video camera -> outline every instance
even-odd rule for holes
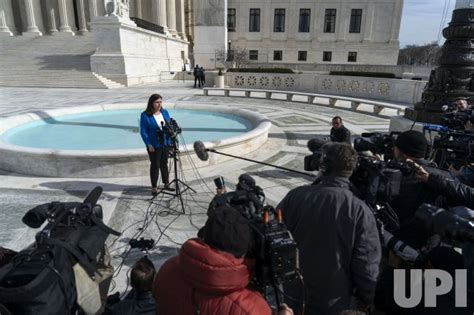
[[[262,189],[256,184],[254,179],[246,173],[239,176],[236,191],[226,193],[220,196],[216,196],[211,204],[213,206],[209,209],[214,209],[222,205],[229,205],[239,210],[243,216],[249,219],[251,227],[253,231],[254,243],[254,247],[247,257],[253,257],[256,261],[256,271],[252,282],[257,290],[265,296],[268,286],[274,289],[277,305],[280,306],[283,302],[283,282],[294,280],[298,275],[298,255],[296,243],[283,222],[281,210],[275,210],[271,205],[264,205],[265,197]]]
[[[370,151],[374,154],[383,155],[384,160],[388,161],[393,159],[393,148],[396,138],[395,136],[401,132],[392,132],[388,134],[378,133],[362,133],[361,136],[354,139],[354,149],[358,152]]]
[[[106,294],[114,270],[109,264],[110,257],[106,248],[105,242],[109,234],[118,235],[121,234],[106,226],[102,220],[102,208],[97,202],[102,192],[102,187],[96,187],[90,192],[82,203],[76,202],[53,202],[37,206],[27,212],[23,218],[23,222],[30,227],[37,228],[47,221],[46,226],[37,234],[35,243],[17,254],[10,263],[0,268],[0,301],[14,314],[45,314],[45,309],[50,314],[65,314],[74,313],[80,308],[86,313],[97,313],[102,307],[101,301],[98,302],[91,297],[85,298],[81,293],[95,289],[99,292]],[[76,273],[81,273],[81,277],[76,278]]]
[[[461,111],[457,110],[452,104],[451,106],[445,105],[443,107],[443,111],[446,111],[441,118],[441,125],[445,126],[450,129],[457,130],[465,130],[465,126],[467,122],[474,123],[474,113],[472,109],[468,109]]]
[[[318,136],[314,138],[309,140],[307,144],[308,149],[312,152],[312,154],[304,157],[304,171],[315,171],[319,170],[319,166],[322,153],[321,149],[323,145],[331,141],[330,136]]]
[[[451,165],[458,169],[460,167],[470,163],[474,163],[474,133],[463,131],[450,129],[444,126],[429,124],[425,124],[423,128],[424,132],[429,132],[434,131],[439,133],[433,140],[432,149],[431,160],[437,163],[438,167],[446,169]]]

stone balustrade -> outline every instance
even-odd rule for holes
[[[281,73],[249,73],[235,72],[226,74],[226,86],[233,88],[240,88],[270,90],[289,90],[308,93],[326,94],[377,100],[385,102],[411,105],[421,100],[421,96],[427,81],[422,81],[352,76],[323,75],[312,73],[293,74]]]
[[[261,98],[264,93],[266,99],[270,99],[292,101],[297,101],[294,96],[303,96],[307,103],[315,105],[326,105],[324,104],[314,102],[316,98],[328,100],[327,106],[350,110],[358,112],[371,114],[382,117],[390,117],[387,114],[382,112],[386,109],[391,109],[395,115],[403,115],[407,105],[391,103],[373,100],[335,95],[300,92],[288,90],[269,90],[257,89],[235,88],[204,88],[203,92],[205,96],[214,95],[222,95],[227,97],[234,96],[239,96]],[[286,98],[274,98],[275,95],[284,95]],[[345,106],[344,102],[350,102],[350,107]]]

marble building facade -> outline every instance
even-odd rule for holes
[[[282,1],[270,0],[256,1],[228,0],[228,39],[232,47],[245,47],[250,53],[253,62],[262,63],[304,64],[308,63],[331,64],[354,64],[395,65],[398,59],[400,26],[403,4],[403,0],[319,0],[315,1],[301,0]]]
[[[157,81],[157,73],[182,70],[185,64],[197,64],[211,69],[223,65],[218,52],[228,53],[240,48],[248,51],[250,62],[258,65],[294,67],[301,65],[348,64],[353,65],[395,65],[398,57],[400,24],[403,4],[403,0],[143,0],[0,0],[0,54],[15,52],[15,46],[25,58],[51,54],[90,54],[90,65],[92,72],[125,85],[132,85]],[[46,37],[50,38],[47,46],[41,43]]]

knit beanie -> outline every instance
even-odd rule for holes
[[[213,248],[233,254],[237,258],[243,257],[248,251],[251,245],[252,237],[252,231],[248,219],[243,216],[239,211],[234,208],[227,206],[220,206],[212,211],[207,220],[203,229],[203,236],[204,242]]]
[[[417,158],[424,158],[428,147],[428,143],[424,135],[418,131],[410,130],[399,134],[395,142],[395,146],[403,153],[406,155]]]

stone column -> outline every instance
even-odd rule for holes
[[[167,22],[169,29],[170,33],[175,37],[177,36],[176,25],[176,10],[175,1],[177,0],[166,0],[166,8]]]
[[[391,33],[389,42],[399,42],[400,25],[401,21],[400,17],[402,13],[403,5],[403,0],[397,0],[395,4],[394,11],[392,17],[393,17],[391,29]]]
[[[14,23],[14,19],[12,7],[11,0],[1,0],[0,3],[0,14],[4,14],[0,17],[1,20],[2,18],[4,22],[0,22],[1,23],[5,25],[6,29],[2,27],[0,27],[0,32],[1,34],[10,36],[18,34],[18,32],[16,28]]]
[[[68,17],[66,0],[58,0],[59,14],[60,24],[59,31],[61,32],[74,34],[69,24]]]
[[[135,16],[140,19],[143,19],[142,10],[142,0],[136,0],[135,5]]]
[[[87,27],[85,7],[84,0],[77,0],[78,12],[79,33],[79,34],[83,35],[88,32]]]
[[[1,35],[13,36],[13,34],[10,30],[8,26],[7,26],[5,13],[3,8],[0,8],[0,35]]]
[[[176,10],[177,24],[177,28],[178,34],[182,39],[187,40],[185,29],[185,7],[184,0],[176,0]]]
[[[373,28],[374,16],[375,8],[375,4],[369,2],[368,6],[367,11],[365,14],[365,21],[364,34],[363,41],[366,42],[371,42],[372,40]],[[364,16],[364,11],[363,14]]]
[[[97,3],[96,1],[98,0],[88,0],[89,8],[90,20],[92,21],[94,17],[97,17],[99,15],[98,10]]]
[[[55,35],[58,31],[57,29],[56,22],[55,11],[53,7],[49,7],[48,9],[49,27],[50,27],[49,32],[51,35]]]
[[[165,34],[169,33],[168,32],[167,18],[166,7],[166,0],[154,0],[152,4],[153,10],[153,21],[154,23],[163,27]]]
[[[24,0],[26,15],[27,28],[26,31],[22,33],[22,35],[26,35],[30,34],[35,35],[42,36],[42,34],[38,28],[36,24],[33,0]]]

